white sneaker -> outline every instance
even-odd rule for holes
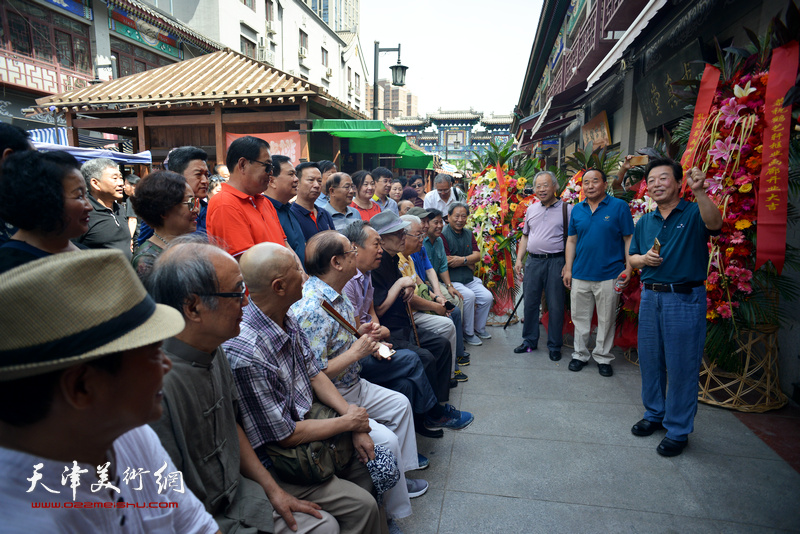
[[[487,339],[487,340],[492,338],[491,334],[488,333],[484,331],[485,332],[481,332],[476,330],[475,333],[476,336],[482,339]]]

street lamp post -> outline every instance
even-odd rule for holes
[[[375,41],[374,66],[373,102],[373,119],[378,120],[378,80],[379,58],[379,54],[383,52],[392,52],[396,51],[398,54],[397,64],[391,66],[392,76],[392,84],[396,86],[405,86],[405,75],[408,67],[400,64],[400,44],[395,48],[379,48],[379,41]]]

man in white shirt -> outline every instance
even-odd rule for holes
[[[434,189],[426,194],[423,206],[425,210],[432,209],[437,209],[443,213],[448,213],[448,208],[452,203],[460,201],[456,191],[453,187],[452,178],[446,174],[438,174],[434,179]]]

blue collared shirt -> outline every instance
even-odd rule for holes
[[[330,214],[324,209],[317,207],[316,222],[311,216],[311,212],[296,202],[291,204],[291,209],[301,227],[304,236],[307,241],[315,234],[325,230],[334,230],[335,226]]]
[[[416,274],[423,282],[427,282],[426,270],[434,268],[429,258],[425,247],[423,246],[419,251],[410,255],[410,257],[414,262]]]
[[[719,231],[712,232],[706,228],[697,204],[681,199],[665,220],[658,210],[643,215],[637,223],[630,246],[630,254],[646,254],[657,238],[661,244],[659,254],[664,261],[657,267],[643,266],[641,280],[648,283],[676,284],[701,281],[707,279],[708,257],[708,240],[711,235],[717,235]]]
[[[279,221],[283,229],[289,244],[299,257],[302,263],[304,263],[304,256],[306,240],[304,233],[300,224],[294,213],[293,213],[289,204],[284,204],[270,197],[265,195],[272,203],[276,210]]]
[[[336,230],[340,230],[356,220],[361,220],[361,216],[357,210],[351,206],[347,206],[345,215],[339,212],[331,206],[329,202],[326,202],[323,207],[331,216]]]
[[[587,201],[580,202],[573,208],[569,224],[568,236],[577,235],[576,251],[572,269],[572,278],[589,281],[602,281],[616,278],[625,269],[626,261],[624,246],[624,237],[633,234],[633,221],[628,204],[621,200],[605,195],[593,213]]]

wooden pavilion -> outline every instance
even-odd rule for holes
[[[209,162],[224,162],[227,147],[226,134],[266,134],[284,132],[299,132],[299,160],[339,159],[340,139],[317,133],[314,150],[310,150],[308,132],[313,119],[367,119],[365,115],[333,97],[322,87],[288,74],[229,49],[220,51],[159,68],[88,86],[81,89],[37,99],[36,112],[63,113],[67,121],[69,145],[78,146],[78,129],[115,134],[132,139],[134,151],[151,150],[154,162],[162,161],[170,149],[178,146],[191,145],[203,148],[209,155]]]

